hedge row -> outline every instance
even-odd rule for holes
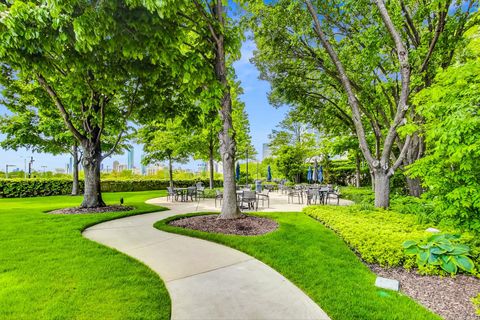
[[[3,179],[0,182],[0,198],[34,197],[39,196],[66,195],[71,194],[73,180],[63,179]],[[102,191],[107,192],[145,191],[150,190],[159,190],[166,189],[169,184],[168,180],[159,179],[151,180],[105,180],[101,182]],[[193,185],[200,180],[179,180],[174,182],[176,187],[187,187]],[[220,180],[215,180],[214,187],[221,187],[224,183]],[[201,180],[205,186],[209,186],[209,180]],[[83,181],[80,181],[80,190],[83,191],[84,185]]]
[[[409,268],[416,266],[414,258],[405,254],[401,243],[407,240],[417,240],[425,238],[430,234],[424,231],[428,226],[418,224],[416,217],[413,215],[406,215],[393,212],[383,211],[363,211],[355,206],[351,207],[320,207],[313,206],[303,209],[306,214],[316,219],[339,234],[350,247],[360,254],[363,260],[368,263],[374,263],[388,267],[402,266]]]
[[[407,269],[416,268],[415,256],[406,255],[402,243],[407,240],[418,240],[427,238],[432,235],[424,230],[433,226],[418,222],[417,216],[413,214],[403,214],[395,211],[375,210],[363,210],[361,206],[339,207],[312,206],[304,208],[304,213],[316,219],[340,235],[349,246],[360,255],[365,262],[377,264],[386,267],[402,266]],[[471,257],[476,265],[480,265],[480,249],[475,236],[468,233],[462,233],[462,241],[471,248]],[[429,274],[439,274],[437,270],[425,268],[420,271]],[[441,230],[448,233],[458,233],[454,230],[445,227]]]

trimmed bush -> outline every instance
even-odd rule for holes
[[[338,207],[311,206],[304,209],[306,214],[318,220],[339,234],[350,247],[360,254],[363,260],[368,263],[376,263],[386,267],[403,266],[408,269],[416,266],[414,257],[406,255],[403,248],[402,243],[407,240],[419,240],[428,237],[432,233],[425,232],[426,226],[418,223],[417,218],[413,215],[407,215],[389,211],[363,211],[358,207],[355,206],[346,208]]]
[[[480,293],[476,298],[472,298],[472,301],[476,308],[476,313],[479,317],[480,315]]]
[[[0,197],[3,198],[31,197],[42,196],[65,195],[71,194],[72,188],[72,180],[66,179],[38,179],[0,179]],[[80,191],[83,191],[84,186],[83,181],[79,182]]]
[[[66,179],[0,179],[0,198],[34,197],[39,196],[66,195],[71,194],[72,184],[72,180]],[[169,185],[169,180],[157,179],[148,180],[140,179],[133,179],[129,180],[123,179],[117,180],[103,180],[101,183],[102,191],[107,192],[147,191],[150,190],[165,190]],[[187,187],[193,185],[200,180],[180,180],[173,183],[177,187]],[[215,180],[214,187],[221,187],[224,182],[220,180]],[[84,185],[83,181],[79,181],[80,187],[82,193]],[[204,185],[208,185],[208,180],[202,181]]]

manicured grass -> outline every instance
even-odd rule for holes
[[[155,273],[139,262],[123,254],[83,238],[81,232],[88,226],[104,221],[124,216],[161,210],[161,208],[145,204],[145,200],[165,194],[160,190],[147,192],[113,193],[104,196],[107,203],[119,203],[119,199],[123,197],[126,205],[136,206],[136,211],[119,213],[76,215],[51,215],[43,212],[55,209],[76,206],[81,202],[81,197],[61,196],[37,198],[7,199],[0,199],[0,319],[170,319],[170,298],[161,279]]]
[[[242,251],[255,257],[277,270],[303,290],[333,319],[382,319],[441,319],[406,296],[394,292],[381,290],[374,286],[375,276],[358,258],[336,234],[313,219],[301,213],[258,213],[259,216],[271,218],[279,222],[280,226],[277,231],[261,236],[240,236],[215,234],[169,226],[167,222],[180,217],[178,216],[157,222],[154,226],[159,229],[170,232],[183,234],[224,244]]]

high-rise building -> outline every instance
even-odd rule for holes
[[[262,155],[262,159],[264,159],[272,156],[270,147],[268,143],[264,143],[263,146]]]
[[[133,149],[129,149],[127,152],[127,158],[128,156],[127,163],[127,167],[130,171],[131,170],[134,168],[134,153]]]
[[[120,165],[119,161],[115,160],[113,163],[113,172],[117,172],[119,171],[119,167]]]

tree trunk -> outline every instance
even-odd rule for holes
[[[375,192],[375,176],[373,172],[371,171],[370,171],[371,187],[372,192]]]
[[[226,67],[225,55],[224,38],[223,30],[217,28],[218,32],[212,35],[215,45],[215,74],[217,79],[223,90],[223,96],[221,100],[221,108],[219,111],[222,124],[222,128],[219,134],[220,145],[220,149],[223,165],[223,186],[224,188],[222,209],[218,219],[235,219],[241,217],[241,213],[238,207],[237,202],[235,175],[235,155],[236,151],[235,132],[232,121],[232,103],[229,83],[227,77],[228,71]],[[217,1],[214,8],[214,15],[221,28],[225,26],[223,9],[222,5],[222,1]]]
[[[170,156],[169,159],[169,179],[170,187],[172,188],[174,187],[173,178],[173,169],[172,160]]]
[[[423,138],[419,137],[419,135],[415,134],[412,139],[412,142],[408,150],[405,158],[403,162],[404,166],[408,166],[412,164],[419,159],[423,157],[425,148],[425,144]],[[421,181],[419,178],[411,179],[406,174],[406,181],[410,196],[420,197],[423,192],[423,189],[421,185]]]
[[[358,152],[355,153],[356,168],[355,177],[356,181],[355,184],[358,189],[361,185],[360,181],[361,179],[361,161],[360,156]]]
[[[423,191],[423,190],[420,179],[418,178],[414,178],[414,179],[407,177],[406,176],[406,180],[410,196],[419,197],[422,195]]]
[[[81,207],[85,208],[89,208],[104,207],[105,204],[102,198],[101,190],[100,175],[100,167],[102,159],[100,144],[95,144],[90,142],[86,142],[82,145],[83,151],[83,165],[85,176],[85,183],[84,198]]]
[[[79,168],[78,147],[75,143],[72,147],[73,166],[72,170],[73,174],[73,178],[72,189],[71,195],[78,195],[79,193],[79,174],[78,170]]]
[[[389,208],[390,185],[390,177],[387,173],[382,170],[376,170],[374,173],[374,179],[375,201],[375,207],[385,208]]]
[[[211,148],[210,147],[209,154],[209,183],[210,189],[213,189],[214,187],[214,158],[213,154],[214,150]]]

